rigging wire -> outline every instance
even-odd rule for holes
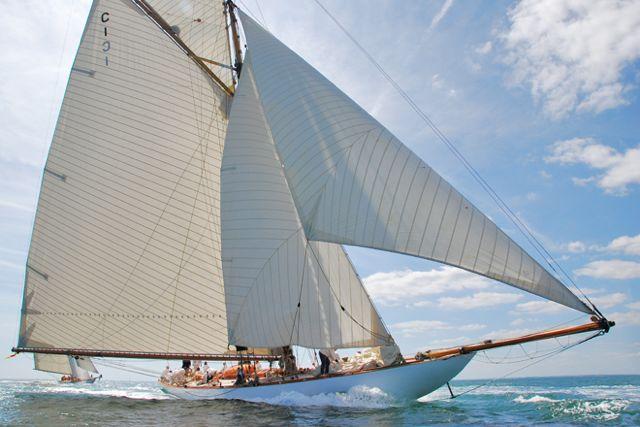
[[[159,373],[155,370],[146,369],[138,367],[133,367],[126,364],[122,362],[114,361],[109,361],[101,359],[98,360],[94,359],[95,363],[100,366],[107,367],[141,375],[155,378],[159,378]]]
[[[507,204],[438,127],[432,120],[385,70],[380,64],[367,50],[340,22],[319,0],[313,0],[367,58],[398,93],[434,133],[437,137],[463,165],[476,181],[487,193],[505,215],[514,225],[542,258],[556,274],[562,273],[568,280],[591,305],[595,312],[601,315],[599,311],[554,257],[550,253],[528,227],[511,209]]]
[[[591,335],[570,345],[564,346],[539,358],[533,360],[533,362],[513,370],[500,377],[489,380],[453,396],[453,397],[442,399],[438,399],[427,401],[430,403],[445,401],[447,401],[472,392],[486,386],[513,375],[552,357],[563,352],[582,344],[604,334],[604,331],[599,331]]]

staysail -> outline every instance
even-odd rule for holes
[[[452,265],[489,277],[583,312],[593,313],[588,307],[448,183],[365,111],[312,67],[241,11],[243,27],[252,58],[251,69],[268,128],[275,145],[294,202],[307,237],[312,240],[373,248],[408,254]]]
[[[309,242],[297,211],[260,102],[251,66],[251,51],[247,52],[238,89],[234,97],[222,162],[221,183],[222,254],[230,344],[247,346],[278,347],[294,344],[314,348],[358,347],[389,344],[393,341],[379,317],[341,245],[327,242]]]
[[[19,347],[47,347],[85,349],[106,349],[122,351],[224,353],[227,349],[227,328],[220,249],[219,170],[229,101],[225,92],[134,3],[120,0],[95,0],[73,66],[45,169],[27,264],[19,341]],[[222,5],[211,1],[211,8],[222,9]]]

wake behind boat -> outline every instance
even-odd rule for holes
[[[27,263],[19,340],[13,351],[72,358],[95,357],[240,362],[229,379],[226,371],[197,376],[187,362],[181,376],[162,376],[166,392],[187,399],[257,399],[291,391],[309,394],[346,391],[357,385],[373,386],[399,399],[414,399],[435,390],[457,375],[477,351],[579,333],[603,334],[613,326],[590,301],[579,298],[396,137],[323,76],[231,2],[185,0],[178,9],[173,0],[94,0],[72,70],[45,169]],[[375,307],[342,245],[352,245],[411,255],[465,269],[592,316],[590,323],[522,336],[418,353],[415,357],[404,357]],[[327,374],[326,359],[319,375],[294,365],[293,348],[335,350],[367,347],[380,356],[370,365],[343,367]],[[279,368],[259,368],[258,361],[282,363]]]

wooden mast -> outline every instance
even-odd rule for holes
[[[451,356],[470,353],[484,350],[542,340],[559,337],[594,331],[601,331],[601,333],[607,333],[611,327],[615,326],[615,322],[593,316],[591,322],[586,324],[542,331],[518,337],[496,340],[487,340],[481,343],[472,344],[449,348],[441,349],[428,350],[424,352],[419,352],[416,356],[417,359],[434,359]]]
[[[232,42],[234,49],[234,57],[235,55],[234,68],[239,79],[242,67],[242,49],[241,42],[239,34],[238,21],[235,11],[237,7],[232,0],[226,0],[225,4],[226,4],[229,12],[230,22],[232,37]]]

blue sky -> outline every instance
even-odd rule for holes
[[[340,1],[323,2],[448,136],[606,314],[619,323],[610,334],[524,371],[521,375],[640,373],[640,103],[640,1],[528,1],[466,2],[447,0],[400,2]],[[0,192],[0,347],[7,352],[16,342],[24,268],[42,168],[69,71],[89,7],[89,1],[8,1],[0,3],[5,29],[0,39]],[[488,337],[510,336],[572,320],[584,321],[584,316],[502,284],[420,259],[358,248],[347,249],[383,317],[405,353],[410,354],[419,349],[460,344]],[[379,120],[535,256],[533,250],[464,169],[366,59],[312,0],[296,2],[266,1],[245,0],[238,3]],[[0,363],[0,378],[25,378],[43,376],[31,370],[30,357],[22,356]],[[477,362],[464,371],[466,378],[504,375],[512,367]],[[125,378],[129,375],[107,371],[112,377]],[[488,356],[498,358],[508,354],[497,352]],[[523,356],[518,348],[508,356]],[[526,349],[543,351],[544,345]]]

